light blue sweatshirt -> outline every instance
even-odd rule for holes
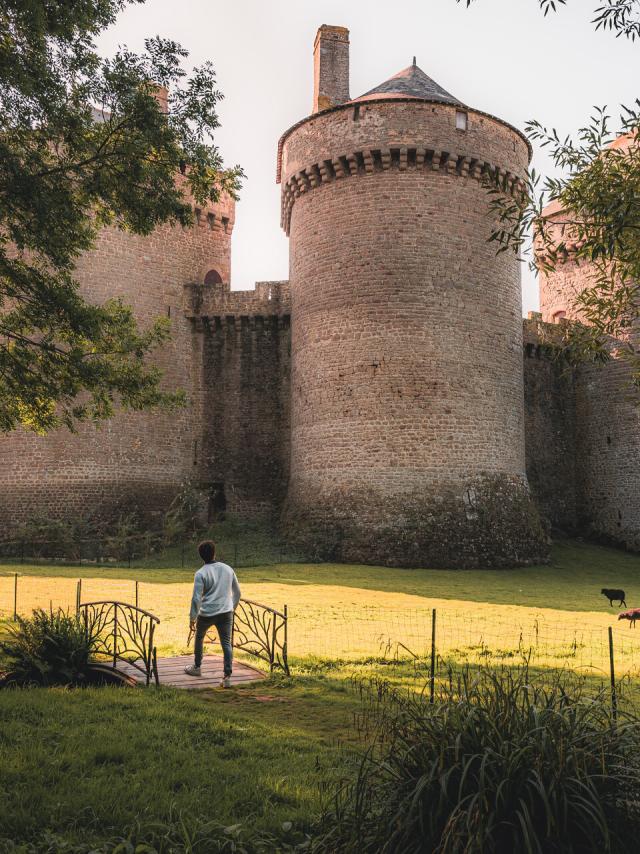
[[[231,567],[221,562],[215,562],[201,567],[195,574],[193,594],[190,613],[190,620],[194,622],[198,615],[209,617],[235,610],[241,597],[240,587],[235,573]]]

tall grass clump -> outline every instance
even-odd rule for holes
[[[607,696],[587,698],[575,676],[564,673],[537,685],[527,668],[467,671],[438,690],[433,706],[422,696],[404,696],[381,682],[369,687],[368,696],[374,699],[365,716],[373,730],[373,745],[358,762],[352,780],[340,788],[322,834],[313,848],[320,852],[358,852],[362,854],[526,854],[604,854],[637,851],[640,837],[640,719],[622,714],[614,721]]]
[[[3,658],[4,684],[49,686],[75,684],[86,672],[98,640],[97,626],[83,615],[70,614],[62,609],[48,611],[36,608],[29,619],[18,617],[17,626],[11,626],[0,644],[0,654]]]

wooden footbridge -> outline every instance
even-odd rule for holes
[[[102,663],[108,663],[116,670],[131,677],[141,685],[168,685],[183,689],[219,687],[223,677],[223,657],[219,655],[205,655],[202,665],[202,677],[190,677],[184,671],[185,666],[194,662],[192,655],[157,656],[156,642],[160,619],[153,614],[132,604],[117,601],[77,602],[77,609],[92,637],[96,638],[96,659]],[[232,686],[239,686],[265,678],[267,672],[278,670],[289,673],[287,654],[287,607],[281,612],[256,602],[242,599],[235,613],[232,646],[251,657],[257,666],[235,659],[231,682]],[[205,643],[218,643],[216,632],[213,628],[205,637]]]

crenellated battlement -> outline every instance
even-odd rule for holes
[[[455,153],[421,146],[411,147],[397,147],[366,149],[322,160],[298,171],[282,184],[281,226],[289,236],[293,205],[298,197],[323,184],[346,178],[373,174],[377,172],[419,170],[473,178],[480,181],[493,183],[509,194],[525,191],[525,185],[519,176],[479,157],[462,153]]]
[[[544,321],[542,313],[538,312],[529,312],[528,317],[523,319],[523,346],[525,356],[531,358],[540,358],[549,357],[555,354],[564,341],[566,327],[569,321],[563,320],[558,323],[551,323]]]
[[[184,315],[192,320],[199,319],[225,318],[240,322],[240,318],[272,317],[289,319],[291,311],[291,294],[288,280],[257,282],[253,290],[239,291],[232,291],[228,282],[213,284],[189,284],[184,286]]]

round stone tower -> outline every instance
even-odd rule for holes
[[[291,477],[285,513],[286,528],[294,539],[342,560],[413,566],[498,566],[524,564],[545,558],[546,540],[527,488],[524,451],[521,291],[519,265],[511,253],[496,254],[495,244],[487,242],[492,226],[485,180],[499,181],[509,190],[524,177],[531,151],[522,135],[504,122],[464,105],[428,77],[415,63],[380,86],[352,101],[348,94],[348,31],[322,26],[315,43],[314,113],[285,132],[279,148],[283,227],[290,236],[290,274],[292,293],[292,424]]]

